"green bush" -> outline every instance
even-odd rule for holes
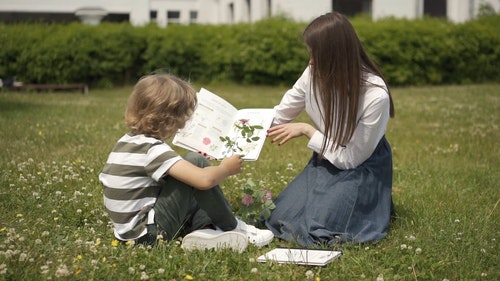
[[[193,81],[206,82],[221,80],[250,84],[289,85],[294,82],[307,65],[308,55],[300,35],[306,25],[283,18],[272,18],[252,24],[173,26],[162,28],[152,25],[134,27],[129,24],[115,24],[107,23],[96,26],[87,26],[79,24],[28,24],[0,25],[0,78],[14,77],[28,83],[60,83],[85,82],[94,87],[104,87],[131,84],[140,76],[158,70],[170,72]],[[491,15],[461,24],[455,24],[439,19],[403,20],[389,19],[373,22],[365,17],[351,19],[367,51],[381,67],[390,84],[396,86],[439,84],[456,84],[490,82],[500,82],[500,36],[496,28],[500,23],[500,15]]]

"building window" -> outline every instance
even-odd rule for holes
[[[193,10],[191,11],[190,12],[190,23],[193,24],[197,23],[198,16],[198,12]]]
[[[252,12],[251,9],[252,9],[251,4],[251,0],[246,0],[247,17],[247,21],[250,22],[251,22],[252,18],[251,16]]]
[[[151,10],[150,13],[150,22],[157,22],[157,11],[155,10]]]
[[[447,0],[425,0],[424,3],[424,15],[428,16],[437,17],[447,17]]]
[[[234,23],[235,19],[234,18],[234,3],[229,3],[228,6],[228,15],[229,23]]]
[[[167,24],[179,24],[180,22],[180,11],[167,11]]]
[[[372,0],[332,0],[332,10],[335,11],[339,12],[347,16],[355,16],[361,13],[365,13],[369,14],[371,13],[372,5]]]

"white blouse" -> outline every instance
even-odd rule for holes
[[[366,74],[365,79],[374,85],[367,83],[361,90],[361,94],[359,98],[359,107],[357,117],[357,124],[353,135],[348,144],[344,147],[339,147],[332,152],[328,147],[325,151],[324,158],[340,169],[348,169],[355,168],[369,158],[385,133],[390,116],[390,101],[386,86],[383,80],[378,76],[371,74]],[[321,151],[321,146],[323,141],[325,128],[320,113],[321,110],[316,103],[311,87],[311,76],[310,67],[307,67],[301,76],[296,82],[293,87],[285,93],[279,105],[274,107],[275,113],[274,125],[290,122],[295,118],[305,109],[312,122],[317,130],[308,142],[308,148],[318,153]],[[330,147],[331,141],[326,144]]]

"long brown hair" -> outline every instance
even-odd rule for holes
[[[189,83],[175,76],[168,74],[153,74],[142,77],[135,86],[128,100],[125,115],[125,122],[133,134],[142,134],[160,139],[165,139],[174,135],[178,129],[183,128],[186,122],[193,114],[197,101],[196,92]]]
[[[321,114],[325,127],[324,137],[320,158],[324,153],[328,140],[332,140],[331,151],[340,146],[345,146],[350,140],[356,128],[359,98],[361,89],[367,81],[363,78],[365,73],[375,74],[385,80],[377,65],[371,60],[365,51],[353,27],[346,17],[339,13],[333,12],[321,16],[312,21],[306,28],[303,34],[304,40],[309,50],[312,62],[311,68],[312,74],[312,88],[321,110]],[[390,92],[387,88],[390,99],[390,116],[394,117],[394,108]]]

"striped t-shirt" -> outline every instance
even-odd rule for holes
[[[147,233],[146,225],[154,222],[154,212],[153,208],[160,190],[160,179],[174,163],[182,158],[168,145],[160,140],[142,135],[134,135],[130,133],[119,139],[109,156],[103,170],[98,176],[103,188],[105,207],[113,223],[115,237],[121,240],[131,240],[139,238]]]

